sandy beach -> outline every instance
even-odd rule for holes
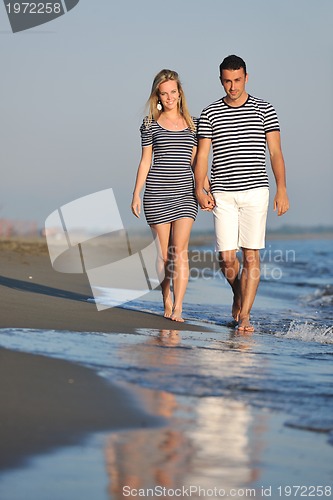
[[[53,448],[73,444],[91,432],[113,429],[124,429],[154,425],[158,420],[148,416],[126,398],[121,390],[111,386],[89,369],[69,362],[51,359],[41,356],[0,349],[0,397],[1,401],[0,414],[0,440],[1,444],[0,469],[18,465],[26,458],[34,454],[48,451]]]
[[[0,322],[0,328],[23,328],[54,329],[74,331],[121,332],[132,333],[136,327],[149,328],[170,328],[170,321],[160,316],[133,311],[129,312],[118,308],[112,308],[98,312],[94,303],[86,302],[93,297],[88,280],[85,274],[73,274],[54,271],[51,265],[46,244],[42,241],[6,240],[0,243],[0,294],[2,306]],[[177,329],[182,330],[189,329],[188,325],[177,324]],[[200,329],[193,326],[189,326],[195,330]]]
[[[154,424],[155,419],[146,415],[143,410],[136,407],[125,392],[107,383],[91,370],[69,362],[39,356],[0,349],[0,438],[1,446],[0,469],[19,464],[24,457],[76,441],[89,432],[110,429],[146,426]],[[86,302],[92,295],[86,275],[60,273],[53,270],[45,241],[13,240],[0,241],[0,297],[1,303],[0,328],[19,328],[76,331],[131,333],[136,327],[165,329],[170,328],[170,321],[157,315],[114,308],[98,312],[94,304]],[[177,329],[199,329],[194,326],[177,324]]]
[[[299,289],[307,275],[293,277],[297,262],[307,263],[303,242],[269,244],[264,265],[273,278],[263,280],[255,308],[257,332],[249,336],[241,336],[228,324],[230,313],[230,291],[215,274],[217,264],[209,250],[205,255],[202,249],[211,247],[212,242],[204,237],[195,242],[191,255],[193,277],[189,284],[185,309],[190,321],[175,324],[159,315],[159,303],[146,302],[146,312],[126,308],[113,308],[97,311],[86,275],[55,272],[52,267],[45,242],[14,239],[0,241],[1,346],[0,351],[0,496],[1,500],[58,500],[123,499],[125,493],[154,486],[170,488],[170,492],[183,487],[204,488],[212,499],[212,488],[217,487],[226,492],[239,490],[239,497],[248,496],[243,488],[250,486],[252,498],[283,498],[284,488],[294,483],[330,487],[333,475],[330,465],[331,446],[327,437],[333,426],[329,413],[332,402],[330,379],[331,344],[326,343],[331,307],[331,288],[327,288],[325,273],[321,294],[303,285],[307,302],[298,301]],[[313,318],[313,306],[321,308],[321,322],[313,325],[304,322],[304,313]],[[290,272],[286,281],[274,279],[275,273],[282,265],[283,273]],[[83,442],[100,435],[104,437],[83,449]],[[325,260],[328,243],[319,242],[318,247]],[[94,449],[101,463],[99,473],[95,473]],[[281,262],[281,253],[288,257],[292,249],[295,260]],[[294,314],[294,328],[289,328],[287,320]],[[86,464],[79,461],[84,449]],[[191,498],[202,498],[195,490]],[[288,283],[293,295],[286,295]],[[65,451],[76,448],[69,457]]]

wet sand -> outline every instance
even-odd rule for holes
[[[34,454],[47,451],[55,447],[67,445],[77,442],[90,432],[112,429],[142,428],[156,424],[159,420],[147,415],[124,395],[121,390],[110,385],[89,369],[72,363],[40,356],[0,349],[0,440],[1,444],[0,469],[18,465],[26,458]]]

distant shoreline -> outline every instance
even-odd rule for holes
[[[271,231],[273,232],[268,231],[266,237],[267,240],[276,240],[281,239],[285,240],[296,239],[333,239],[333,229],[332,231],[314,232],[297,232],[293,233],[285,232],[279,232]]]
[[[10,237],[0,236],[0,251],[13,251],[23,254],[48,255],[48,249],[46,239],[43,235],[32,236],[26,235],[16,235]],[[267,230],[266,237],[267,241],[285,240],[328,239],[333,239],[333,227],[313,228],[303,228],[295,227],[294,230],[290,227],[282,227],[284,228],[273,230]],[[148,227],[142,231],[137,231],[129,230],[127,233],[130,241],[130,245],[133,252],[143,248],[147,244],[151,243],[152,237]],[[190,240],[190,248],[212,245],[215,244],[214,230],[204,231],[193,229]]]

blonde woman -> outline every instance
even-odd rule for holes
[[[175,321],[183,322],[182,305],[189,277],[188,246],[192,226],[197,214],[198,207],[194,191],[193,169],[195,161],[197,146],[196,127],[198,121],[189,114],[184,93],[177,72],[163,68],[154,79],[148,103],[149,113],[144,119],[141,128],[142,155],[138,169],[131,207],[134,215],[139,218],[141,211],[141,201],[140,194],[145,184],[145,191],[143,199],[143,206],[146,219],[155,237],[159,239],[162,261],[160,265],[164,266],[165,278],[161,284],[164,307],[164,316]],[[171,294],[171,280],[173,291],[173,298]],[[208,180],[205,185],[209,191]]]

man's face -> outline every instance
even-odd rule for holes
[[[226,102],[236,106],[239,101],[242,101],[242,97],[244,97],[245,90],[245,86],[248,79],[248,75],[244,73],[244,69],[242,68],[236,70],[222,70],[221,77],[220,75],[221,82],[227,95]]]

